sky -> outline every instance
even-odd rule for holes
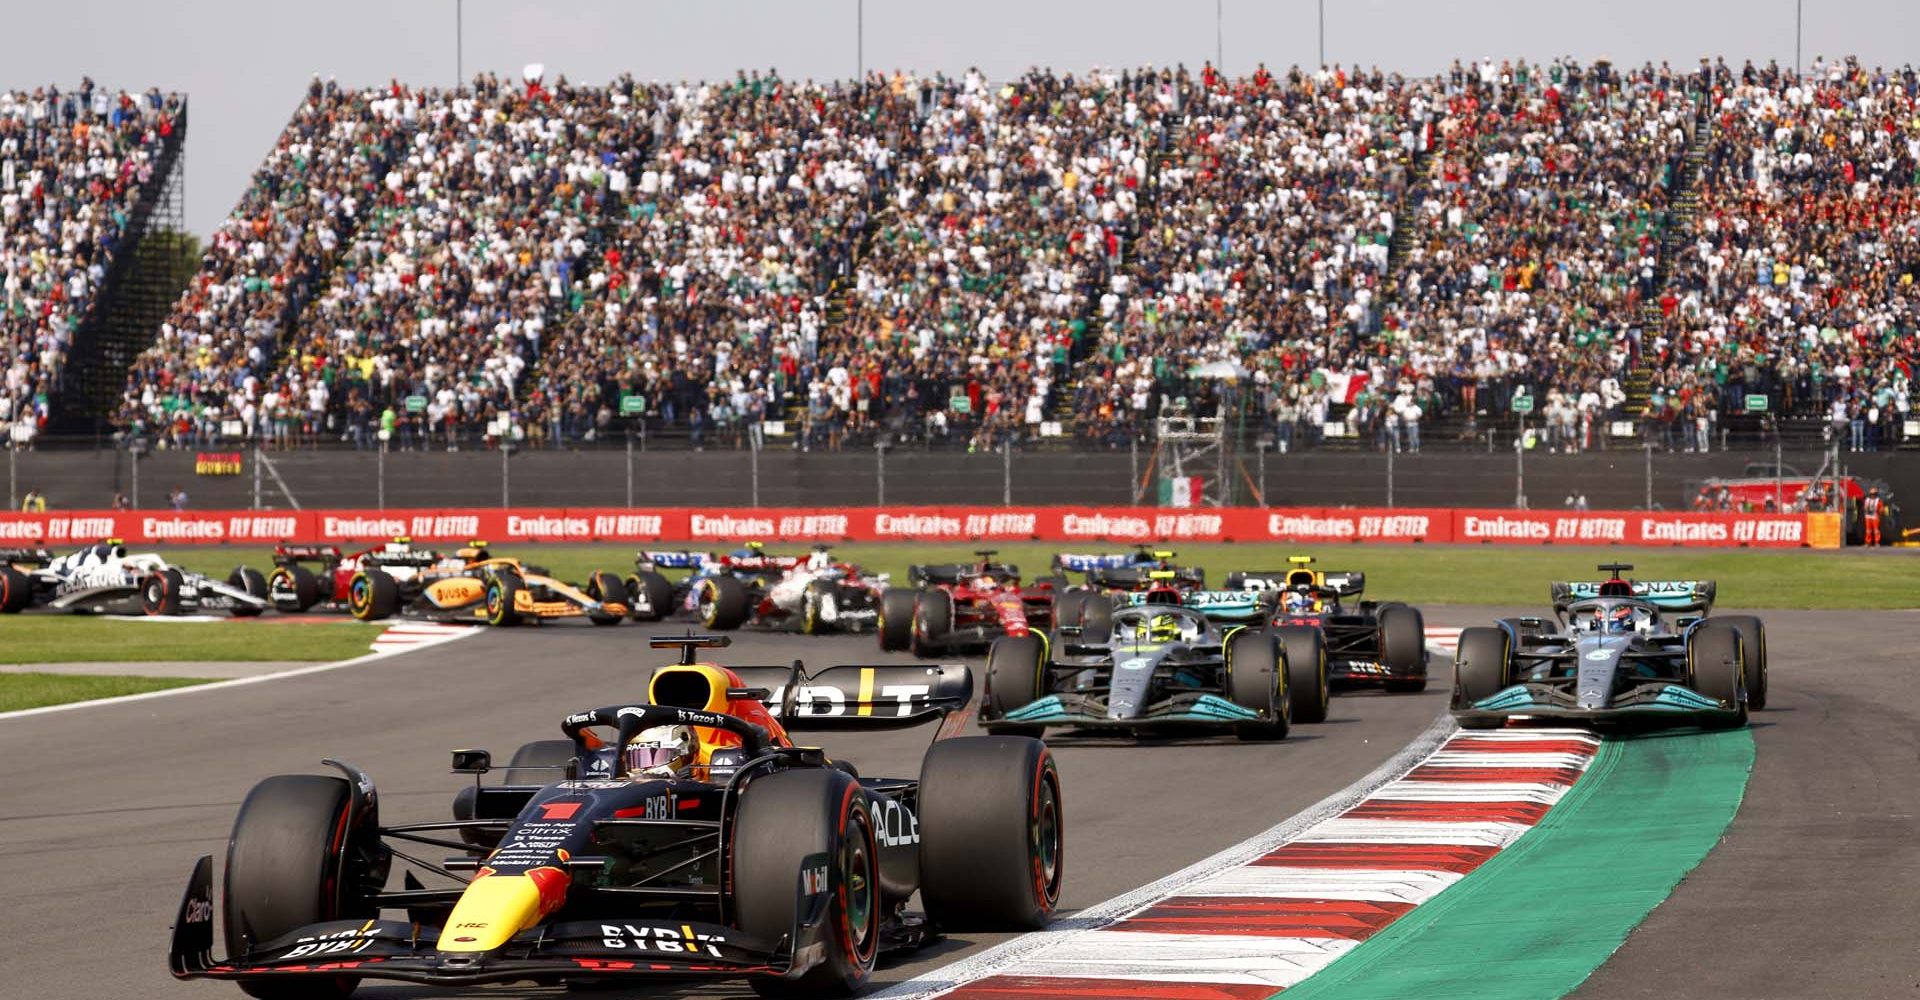
[[[186,183],[188,228],[204,237],[228,213],[316,74],[359,88],[396,79],[411,85],[449,85],[459,79],[455,53],[463,52],[466,75],[487,69],[517,80],[522,66],[536,61],[577,83],[602,84],[627,71],[642,80],[717,79],[743,68],[777,68],[785,78],[832,79],[856,76],[862,49],[867,67],[957,74],[972,66],[999,80],[1039,65],[1059,71],[1185,63],[1195,68],[1219,52],[1229,73],[1317,63],[1319,8],[1316,0],[971,0],[956,3],[866,2],[860,31],[861,0],[566,0],[329,0],[325,3],[248,0],[66,0],[10,4],[0,88],[75,87],[84,74],[106,88],[182,90],[191,99]],[[1325,8],[1325,58],[1411,74],[1434,73],[1456,58],[1608,58],[1618,65],[1665,60],[1689,68],[1704,54],[1789,64],[1794,60],[1796,0],[1594,0],[1573,4],[1536,0],[1336,0]],[[1871,66],[1909,61],[1920,32],[1920,5],[1904,0],[1819,0],[1804,7],[1802,59],[1852,54]],[[456,8],[463,10],[460,46],[456,46]]]

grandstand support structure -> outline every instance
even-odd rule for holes
[[[186,232],[185,144],[189,122],[188,108],[183,104],[172,130],[153,161],[152,180],[144,185],[98,292],[75,333],[57,390],[54,431],[61,434],[101,436],[105,431],[133,360],[151,343],[193,271],[182,263],[181,251]]]
[[[1222,507],[1231,503],[1232,484],[1229,478],[1229,447],[1228,420],[1223,416],[1198,416],[1174,413],[1164,413],[1156,419],[1156,442],[1148,467],[1149,478],[1157,468],[1163,478],[1179,478],[1198,475],[1202,478],[1202,494],[1195,499],[1195,506]]]

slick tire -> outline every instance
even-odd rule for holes
[[[625,583],[630,618],[635,621],[658,621],[671,611],[673,603],[673,584],[660,574],[652,571],[640,571],[627,577]]]
[[[226,581],[228,585],[263,600],[268,600],[270,596],[268,581],[264,575],[252,567],[240,566],[231,571]],[[240,606],[229,611],[233,617],[257,617],[265,609]]]
[[[1292,703],[1292,722],[1310,724],[1324,722],[1330,709],[1331,694],[1330,679],[1324,636],[1320,629],[1310,626],[1276,626],[1271,629],[1285,654],[1285,662]]]
[[[1726,618],[1711,618],[1691,631],[1686,644],[1689,671],[1694,680],[1694,687],[1702,695],[1735,706],[1735,716],[1709,724],[1709,728],[1737,728],[1747,723],[1750,709],[1750,685],[1746,680],[1748,665],[1744,637],[1739,628]]]
[[[800,633],[810,635],[823,634],[833,627],[824,616],[827,607],[837,608],[839,599],[839,587],[830,580],[814,580],[809,583],[802,596]]]
[[[1746,659],[1747,704],[1750,710],[1758,711],[1766,709],[1768,680],[1767,645],[1764,625],[1758,616],[1721,616],[1716,619],[1738,627],[1742,637]]]
[[[911,648],[917,598],[916,592],[908,589],[889,589],[881,592],[877,628],[879,646],[882,651],[904,651]]]
[[[31,603],[32,591],[31,578],[10,566],[0,565],[0,613],[11,614],[21,612]]]
[[[1378,611],[1379,641],[1382,662],[1390,673],[1383,683],[1384,689],[1390,693],[1419,693],[1427,687],[1427,658],[1423,615],[1418,609],[1402,604],[1390,604]]]
[[[852,776],[836,768],[782,770],[750,780],[741,795],[732,842],[733,913],[740,929],[756,940],[777,941],[792,934],[796,919],[798,873],[825,865],[828,914],[817,932],[825,956],[821,963],[791,979],[753,979],[750,984],[758,995],[773,997],[850,996],[869,981],[880,944],[883,912],[876,827],[867,796]]]
[[[1082,642],[1096,644],[1108,642],[1112,636],[1114,605],[1112,599],[1107,594],[1091,593],[1086,596],[1082,607],[1080,620]]]
[[[1455,710],[1464,710],[1481,700],[1492,696],[1511,684],[1512,648],[1508,634],[1502,629],[1495,627],[1469,627],[1461,632],[1455,658],[1455,672],[1451,706]],[[1499,722],[1462,724],[1467,728],[1495,728]]]
[[[512,627],[521,623],[521,617],[516,609],[517,595],[525,589],[524,581],[519,575],[510,571],[502,570],[488,577],[485,585],[483,611],[486,623],[498,627]]]
[[[916,655],[924,657],[938,656],[944,650],[952,631],[954,609],[952,596],[947,591],[936,588],[922,591],[916,604],[912,634],[912,650]]]
[[[524,744],[515,751],[505,772],[504,780],[506,785],[549,785],[567,778],[566,771],[552,769],[556,766],[564,767],[574,759],[576,751],[573,741],[564,739],[535,740]]]
[[[349,583],[348,602],[350,613],[357,619],[364,621],[381,620],[392,616],[398,611],[399,599],[398,584],[390,574],[378,569],[358,571]]]
[[[183,576],[178,569],[168,568],[155,573],[150,574],[142,584],[141,603],[143,613],[149,616],[167,616],[180,614],[182,607]]]
[[[709,629],[732,630],[745,623],[749,613],[749,599],[745,585],[731,576],[715,576],[706,578],[696,585],[699,589],[697,604],[703,625]]]
[[[297,564],[276,567],[268,578],[269,594],[276,609],[283,613],[301,613],[310,609],[320,602],[320,585],[315,575],[305,567]]]
[[[277,775],[259,782],[244,800],[231,832],[222,885],[226,949],[233,956],[308,924],[376,916],[377,910],[363,894],[365,879],[337,877],[344,863],[340,853],[351,849],[349,784],[342,777],[311,775]],[[297,1000],[348,997],[358,983],[355,977],[295,981],[241,981],[242,991],[261,1000]]]
[[[1038,634],[1006,636],[995,639],[989,650],[986,672],[986,689],[983,699],[983,716],[997,719],[1038,699],[1043,693],[1047,643]],[[1038,738],[1044,733],[1044,726],[1027,726],[995,722],[983,717],[982,726],[989,734]]]
[[[604,602],[625,603],[626,586],[616,574],[605,571],[595,571],[588,579],[585,593],[594,600]],[[621,615],[614,614],[592,613],[588,616],[593,625],[600,626],[618,625],[623,619]]]
[[[1064,820],[1059,777],[1048,747],[1037,739],[1003,736],[971,736],[935,742],[922,764],[919,809],[921,899],[930,923],[948,932],[998,932],[1038,930],[1046,925],[1058,902],[1064,878]]]
[[[1078,627],[1081,623],[1081,619],[1088,595],[1086,591],[1075,590],[1056,593],[1054,599],[1054,627]]]
[[[1291,679],[1278,639],[1264,631],[1241,630],[1228,639],[1225,653],[1226,673],[1226,692],[1230,700],[1239,707],[1262,713],[1267,721],[1240,723],[1234,727],[1235,736],[1243,741],[1256,742],[1282,740],[1288,735],[1293,716],[1291,700]]]

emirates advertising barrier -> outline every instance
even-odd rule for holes
[[[874,507],[870,508],[580,508],[261,511],[89,511],[0,514],[0,547],[59,547],[116,538],[130,544],[376,543],[403,536],[422,542],[556,543],[941,541],[948,542],[1042,541],[1107,543],[1292,541],[1309,542],[1542,544],[1784,548],[1835,545],[1835,533],[1809,531],[1809,514],[1605,511],[1556,513],[1515,510],[1420,508],[1282,508]]]

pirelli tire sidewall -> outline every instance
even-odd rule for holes
[[[368,569],[357,572],[349,582],[348,593],[348,608],[354,618],[364,621],[380,620],[390,617],[397,612],[399,602],[397,581],[389,574],[379,569]]]
[[[1043,929],[1057,907],[1065,876],[1065,822],[1059,775],[1045,742],[1027,737],[990,735],[953,738],[936,742],[923,761],[919,802],[921,900],[930,921],[940,930],[951,932],[1005,932]]]
[[[820,944],[823,961],[787,980],[753,979],[752,986],[761,995],[790,997],[843,996],[857,992],[870,979],[879,948],[885,907],[881,898],[880,844],[868,794],[849,773],[835,768],[799,768],[753,777],[743,788],[728,857],[734,922],[748,935],[764,941],[781,941],[799,922],[798,907],[811,907],[822,894],[827,911],[812,941],[795,942],[798,948]],[[817,890],[809,894],[805,879],[815,872]]]

